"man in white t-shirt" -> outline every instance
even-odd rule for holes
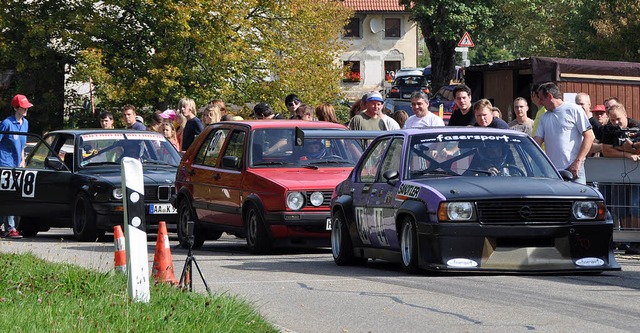
[[[411,105],[414,115],[410,116],[406,121],[404,125],[404,129],[415,128],[420,128],[438,126],[444,126],[444,120],[434,114],[428,110],[429,105],[428,96],[424,92],[420,91],[414,91],[411,96]]]
[[[594,139],[593,131],[587,117],[582,108],[572,103],[567,103],[562,100],[562,94],[559,88],[552,82],[542,83],[538,88],[537,95],[547,110],[540,119],[540,123],[533,139],[540,145],[544,142],[548,156],[558,170],[566,169],[574,175],[574,182],[586,184],[586,177],[584,169],[584,162]]]

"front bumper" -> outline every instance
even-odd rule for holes
[[[124,225],[124,218],[123,205],[120,203],[94,203],[93,208],[96,213],[96,224],[98,229],[110,231],[116,225]],[[157,231],[159,222],[162,221],[166,222],[167,228],[169,230],[175,231],[177,227],[177,214],[151,214],[147,213],[145,216],[145,221],[148,231]],[[157,204],[167,204],[167,202],[157,202],[155,203],[145,203],[145,211],[150,212],[150,205]]]
[[[330,245],[331,224],[331,216],[329,211],[324,212],[286,212],[266,213],[264,218],[272,239],[276,242],[291,244],[296,244],[301,243],[319,246],[326,246]]]
[[[466,224],[462,223],[432,224],[420,223],[418,227],[419,261],[422,268],[439,271],[489,271],[534,273],[557,272],[600,272],[608,270],[621,270],[613,255],[612,239],[612,224],[553,225],[521,226]]]

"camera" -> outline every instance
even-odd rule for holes
[[[640,129],[638,128],[630,128],[626,129],[620,129],[619,136],[617,140],[614,145],[615,146],[622,146],[627,139],[628,139],[632,142],[640,142],[640,137],[638,137],[638,136]]]

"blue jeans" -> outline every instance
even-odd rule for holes
[[[2,216],[2,220],[4,227],[4,231],[7,232],[12,230],[15,229],[15,217],[13,216]]]
[[[586,175],[585,170],[584,163],[582,163],[580,168],[578,171],[577,177],[573,180],[573,182],[581,184],[586,185]]]

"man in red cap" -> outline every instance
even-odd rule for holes
[[[9,135],[0,133],[0,167],[5,168],[11,168],[24,167],[24,148],[26,144],[26,136],[14,134]],[[14,96],[11,102],[14,111],[13,115],[6,118],[0,125],[0,132],[19,132],[28,133],[28,122],[25,117],[29,108],[33,106],[24,95],[19,94]],[[15,228],[15,216],[3,216],[4,232],[2,236],[9,238],[17,239],[22,237]]]

